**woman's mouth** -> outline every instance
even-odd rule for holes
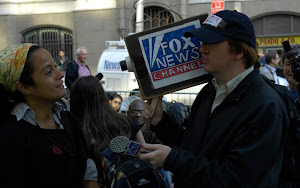
[[[56,87],[58,88],[64,88],[64,86],[62,82],[61,84]]]

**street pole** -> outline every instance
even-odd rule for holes
[[[135,31],[136,33],[140,32],[144,30],[144,9],[143,0],[138,0],[137,4],[136,13],[136,24]]]

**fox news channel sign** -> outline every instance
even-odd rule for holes
[[[184,35],[185,32],[191,30],[201,27],[199,20],[195,20],[190,22],[170,28],[156,32],[152,33],[139,37],[139,42],[148,72],[151,78],[152,84],[155,89],[160,88],[183,81],[198,77],[202,75],[207,74],[203,67],[202,56],[199,51],[201,44],[199,40],[193,37],[185,38]]]

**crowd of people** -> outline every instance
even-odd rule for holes
[[[199,93],[192,106],[191,113],[185,120],[183,124],[179,125],[163,111],[162,97],[158,99],[157,105],[152,108],[149,101],[143,101],[136,91],[123,100],[119,94],[115,93],[108,96],[100,83],[101,78],[93,76],[86,62],[88,49],[80,46],[76,51],[76,59],[72,62],[60,51],[60,57],[56,62],[49,52],[40,46],[28,43],[10,46],[0,51],[0,88],[1,92],[0,137],[0,167],[0,187],[70,187],[74,188],[79,187],[93,188],[106,187],[100,157],[115,137],[124,136],[141,144],[144,148],[152,152],[140,153],[138,157],[151,163],[163,176],[167,187],[280,187],[281,167],[284,154],[284,145],[288,128],[291,121],[284,102],[275,90],[265,81],[265,77],[277,84],[286,86],[286,90],[293,98],[295,105],[299,106],[299,82],[296,81],[286,52],[281,59],[276,51],[269,51],[264,56],[258,54],[255,33],[250,19],[245,15],[236,11],[224,10],[211,15],[205,20],[200,28],[186,32],[184,37],[195,37],[202,42],[200,50],[203,59],[204,69],[214,77]],[[281,61],[285,83],[280,79],[275,70]],[[263,56],[265,61],[261,69],[261,60]],[[64,86],[63,79],[64,75],[67,90]],[[300,183],[300,178],[294,185]]]

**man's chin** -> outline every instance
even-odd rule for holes
[[[136,121],[139,126],[144,125],[145,121],[142,120],[138,120]]]

